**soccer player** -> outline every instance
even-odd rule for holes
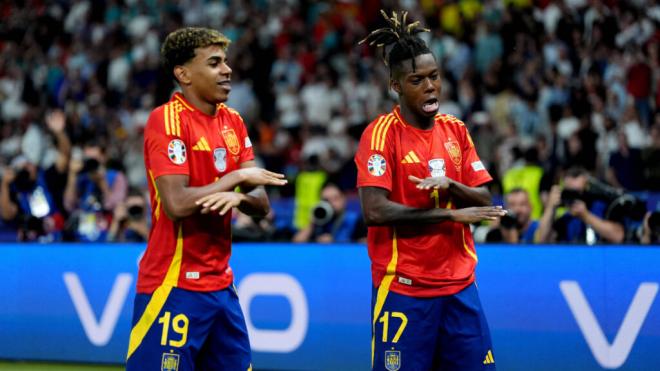
[[[246,327],[233,282],[233,274],[228,262],[231,251],[231,211],[233,207],[252,215],[267,215],[269,203],[262,185],[284,185],[284,176],[255,167],[252,146],[240,114],[224,105],[231,88],[231,70],[227,63],[226,51],[230,41],[218,31],[204,28],[183,28],[169,34],[162,45],[161,54],[165,68],[172,72],[183,93],[175,93],[169,102],[153,110],[147,122],[144,137],[145,165],[148,177],[152,209],[152,224],[146,251],[140,263],[131,334],[127,358],[127,370],[247,370],[251,368],[251,356]],[[233,191],[238,185],[243,193]]]
[[[469,224],[485,220],[494,220],[506,213],[500,208],[490,206],[490,194],[482,185],[492,179],[479,159],[464,123],[450,115],[438,114],[441,78],[436,60],[424,42],[416,35],[424,30],[416,23],[406,24],[406,12],[390,16],[383,13],[390,27],[375,30],[362,41],[385,47],[384,57],[390,69],[390,86],[398,95],[399,104],[389,113],[378,117],[364,130],[355,159],[358,170],[358,184],[361,203],[368,230],[368,249],[372,264],[372,366],[374,370],[493,370],[495,366],[488,327],[479,301],[474,273],[477,258]]]

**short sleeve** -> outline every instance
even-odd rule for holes
[[[237,112],[234,116],[239,137],[242,145],[242,149],[240,155],[239,164],[249,161],[254,159],[254,153],[252,143],[249,137],[248,132],[243,120]]]
[[[465,185],[472,187],[479,186],[491,181],[492,178],[477,154],[476,149],[466,126],[462,124],[461,129],[463,133],[461,147],[462,147],[462,151],[465,155],[462,168],[462,173],[461,175]]]
[[[148,170],[152,172],[154,178],[164,175],[189,175],[188,144],[182,134],[182,126],[177,118],[170,114],[168,106],[166,105],[156,108],[150,115],[145,128],[144,137],[145,158],[147,161]],[[176,122],[171,123],[172,119]]]
[[[392,144],[392,136],[387,134],[391,120],[388,121],[385,115],[381,117],[368,126],[363,133],[354,159],[357,169],[357,187],[366,187],[371,186],[383,188],[391,192],[393,183],[394,165],[393,156],[394,147]]]

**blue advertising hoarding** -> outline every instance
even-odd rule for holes
[[[495,360],[499,370],[660,370],[660,300],[657,295],[660,279],[660,249],[636,247],[479,246],[478,285],[493,337]],[[366,370],[370,364],[370,284],[369,261],[364,247],[359,245],[242,244],[235,247],[231,262],[248,324],[256,369],[323,370]],[[126,353],[138,260],[144,245],[39,245],[11,244],[0,246],[3,257],[0,274],[4,281],[0,286],[0,358],[115,363],[122,363]]]

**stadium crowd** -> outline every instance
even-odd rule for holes
[[[142,132],[151,108],[168,101],[175,85],[159,66],[159,46],[164,35],[184,25],[201,25],[216,28],[233,40],[228,52],[232,75],[232,91],[227,105],[240,112],[248,127],[259,163],[270,170],[287,174],[291,186],[269,190],[274,211],[261,221],[236,213],[234,238],[252,240],[347,241],[365,238],[355,194],[356,171],[353,158],[360,133],[378,114],[391,110],[395,98],[388,89],[389,74],[376,55],[358,41],[382,21],[378,9],[403,8],[432,31],[423,34],[443,69],[440,112],[453,114],[467,124],[480,157],[495,180],[489,187],[514,214],[496,225],[478,227],[477,240],[513,242],[631,242],[658,243],[660,220],[655,212],[660,204],[660,1],[541,0],[379,1],[204,1],[109,0],[25,1],[2,2],[0,17],[0,241],[146,241],[149,214],[142,148]]]

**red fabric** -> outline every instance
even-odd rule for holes
[[[244,123],[237,112],[223,105],[219,106],[215,116],[206,115],[195,108],[178,93],[168,103],[153,110],[146,125],[144,136],[144,152],[152,209],[152,224],[146,252],[140,263],[137,293],[151,293],[162,284],[175,254],[178,234],[181,228],[183,250],[177,287],[195,291],[211,291],[223,289],[233,282],[233,274],[228,263],[231,252],[231,212],[224,216],[195,214],[176,222],[169,219],[161,207],[154,180],[161,176],[179,174],[188,175],[190,187],[204,186],[211,183],[230,172],[239,168],[241,163],[254,159],[253,152]],[[172,143],[185,145],[185,160],[169,151]]]
[[[652,74],[651,68],[645,63],[640,62],[631,66],[628,72],[627,90],[634,98],[645,98],[649,97],[651,88]]]
[[[443,161],[445,175],[468,186],[479,186],[493,179],[481,163],[464,124],[453,116],[439,114],[432,129],[424,132],[404,122],[397,106],[390,114],[381,116],[370,124],[363,133],[355,159],[358,172],[357,187],[380,187],[390,191],[389,200],[411,207],[426,209],[437,207],[432,191],[417,189],[415,184],[408,179],[409,175],[425,178],[431,176],[429,160],[434,160],[434,166]],[[392,258],[394,234],[396,230],[397,253],[396,276],[391,287],[392,291],[406,295],[424,297],[454,294],[473,282],[476,263],[474,244],[469,226],[460,223],[445,222],[441,223],[368,227],[368,249],[372,264],[372,273],[374,284],[379,285]],[[384,173],[379,175],[373,159],[382,156],[386,163]],[[438,207],[446,208],[450,200],[446,191],[440,191]]]

